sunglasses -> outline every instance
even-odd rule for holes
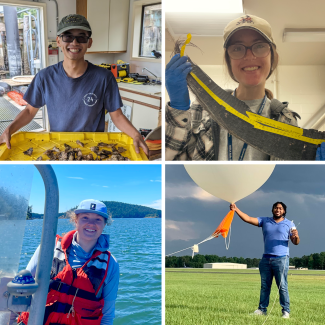
[[[241,44],[230,45],[227,49],[227,52],[230,58],[237,60],[244,58],[246,54],[248,49],[250,49],[255,57],[262,58],[267,56],[270,52],[271,48],[269,43],[265,42],[259,42],[261,43],[256,43],[249,47],[247,47]]]
[[[59,36],[62,38],[63,42],[70,43],[71,43],[76,39],[78,43],[87,43],[90,37],[86,36],[87,35],[76,36],[69,34],[63,34]]]

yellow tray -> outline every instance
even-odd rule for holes
[[[89,147],[96,146],[99,142],[110,143],[118,143],[117,147],[122,147],[128,150],[121,154],[133,161],[147,161],[149,160],[141,148],[139,154],[136,153],[133,144],[133,139],[125,134],[121,133],[91,132],[40,132],[18,132],[11,137],[11,149],[9,150],[5,144],[0,144],[0,160],[13,161],[35,161],[40,156],[42,156],[42,161],[50,160],[44,153],[47,149],[51,149],[55,146],[64,151],[64,142],[73,148],[79,147],[84,155],[92,153],[95,160],[96,154],[91,151]],[[27,150],[33,146],[33,152],[31,157],[22,153]],[[76,144],[77,139],[83,143],[86,147],[82,147]],[[103,149],[110,149],[108,148],[100,147]]]

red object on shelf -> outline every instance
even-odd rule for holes
[[[161,139],[159,140],[146,140],[146,142],[157,144],[161,144]]]
[[[48,50],[48,54],[51,55],[58,55],[59,51],[60,50],[56,49],[49,48]]]
[[[28,103],[23,99],[23,95],[15,91],[11,91],[7,93],[8,97],[10,98],[19,105],[22,106],[26,106]]]

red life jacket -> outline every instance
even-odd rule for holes
[[[102,289],[107,273],[110,257],[110,252],[95,251],[91,258],[80,268],[72,269],[68,262],[68,255],[69,251],[75,231],[70,231],[63,238],[57,235],[56,244],[51,272],[51,277],[43,325],[56,325],[60,324],[81,325],[100,325],[103,316],[102,311],[104,304],[104,300],[102,297]]]

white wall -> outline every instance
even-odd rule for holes
[[[130,63],[130,70],[132,73],[136,73],[149,75],[150,78],[155,78],[146,71],[142,73],[142,68],[146,67],[156,75],[161,78],[162,74],[162,62],[154,62],[156,60],[142,61],[146,59],[132,59],[132,48],[133,26],[132,24],[133,20],[133,5],[136,0],[130,0],[129,24],[128,34],[128,38],[127,53],[115,54],[115,62],[120,59],[126,62]],[[152,3],[156,2],[153,0]]]
[[[129,21],[128,34],[127,51],[126,53],[110,54],[87,54],[86,59],[95,64],[108,63],[116,63],[118,59],[130,63],[130,72],[149,75],[150,78],[155,78],[146,71],[142,73],[142,68],[146,67],[156,75],[161,78],[162,74],[161,62],[154,62],[154,60],[146,61],[142,61],[146,59],[136,60],[138,59],[132,59],[132,48],[133,26],[133,4],[135,0],[130,0]],[[153,4],[155,1],[153,0]]]
[[[289,108],[297,112],[302,118],[299,122],[299,126],[304,127],[307,122],[325,105],[325,98],[324,94],[325,84],[325,66],[321,65],[317,66],[313,65],[314,66],[280,66],[278,69],[278,99],[282,101],[289,101]]]

